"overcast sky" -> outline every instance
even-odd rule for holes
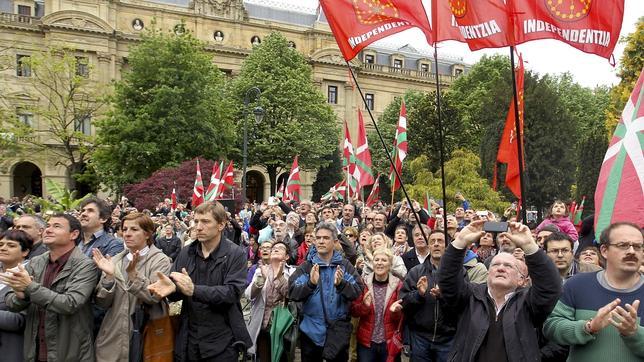
[[[564,43],[553,40],[537,40],[520,45],[516,47],[523,55],[527,68],[542,74],[547,73],[556,74],[566,72],[572,73],[576,81],[583,85],[591,87],[598,85],[616,85],[619,81],[616,75],[616,69],[611,66],[607,60],[596,55],[588,54],[573,48]],[[468,49],[467,45],[452,41],[448,41],[439,44],[439,57],[442,52],[461,57],[467,63],[473,64],[485,54],[509,54],[509,48],[495,49],[488,49],[472,52]],[[625,14],[620,36],[634,32],[637,19],[644,15],[644,0],[625,0]],[[420,31],[416,29],[411,29],[385,39],[386,43],[399,42],[401,46],[408,43],[417,48],[429,48]],[[315,9],[319,0],[270,0],[275,3],[289,3],[304,7]],[[615,58],[618,63],[624,48],[623,44],[618,43],[614,51]],[[606,0],[594,0],[600,4]]]

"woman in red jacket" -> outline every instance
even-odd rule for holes
[[[365,275],[364,282],[366,287],[362,295],[353,302],[351,309],[352,315],[360,318],[357,334],[358,348],[358,358],[359,362],[367,361],[372,362],[387,361],[389,354],[387,347],[395,332],[400,326],[400,321],[402,317],[400,302],[398,298],[399,291],[403,284],[400,279],[391,274],[393,255],[389,248],[382,247],[373,251],[373,273]],[[393,360],[400,360],[399,354]]]

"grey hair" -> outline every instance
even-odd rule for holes
[[[47,223],[41,216],[34,214],[24,214],[20,216],[20,218],[24,217],[28,217],[32,218],[35,222],[38,228],[40,228],[44,229],[47,227]]]
[[[336,225],[332,223],[326,222],[320,222],[316,227],[315,229],[316,235],[319,230],[327,230],[331,232],[333,240],[338,240],[338,231]]]

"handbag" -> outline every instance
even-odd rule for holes
[[[143,332],[143,361],[148,362],[172,362],[174,349],[174,332],[167,302],[164,300],[160,302],[163,309],[163,316],[154,319],[149,318]]]
[[[401,353],[404,344],[403,341],[402,328],[404,316],[401,316],[398,325],[391,338],[387,340],[387,362],[393,362],[397,356]]]
[[[322,307],[327,329],[326,330],[326,337],[323,349],[323,358],[327,360],[332,360],[336,358],[341,351],[348,349],[352,331],[352,327],[350,319],[329,320],[327,313],[323,296],[323,283],[320,279],[319,286],[320,284],[320,296],[322,303]]]
[[[298,304],[292,301],[288,301],[287,306],[288,310],[290,311],[294,318],[293,324],[285,331],[284,337],[285,351],[287,355],[287,359],[289,362],[293,362],[295,358],[295,353],[299,337],[299,326],[300,318]]]

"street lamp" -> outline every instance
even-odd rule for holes
[[[251,95],[255,101],[259,100],[262,91],[257,87],[251,87],[246,93],[244,98],[243,125],[243,164],[242,185],[243,189],[242,194],[242,207],[244,207],[246,202],[247,176],[246,177],[247,169],[247,151],[248,145],[247,124],[246,120],[248,113],[248,106],[251,100]],[[260,123],[264,115],[264,109],[260,106],[254,107],[253,113],[256,124]]]

